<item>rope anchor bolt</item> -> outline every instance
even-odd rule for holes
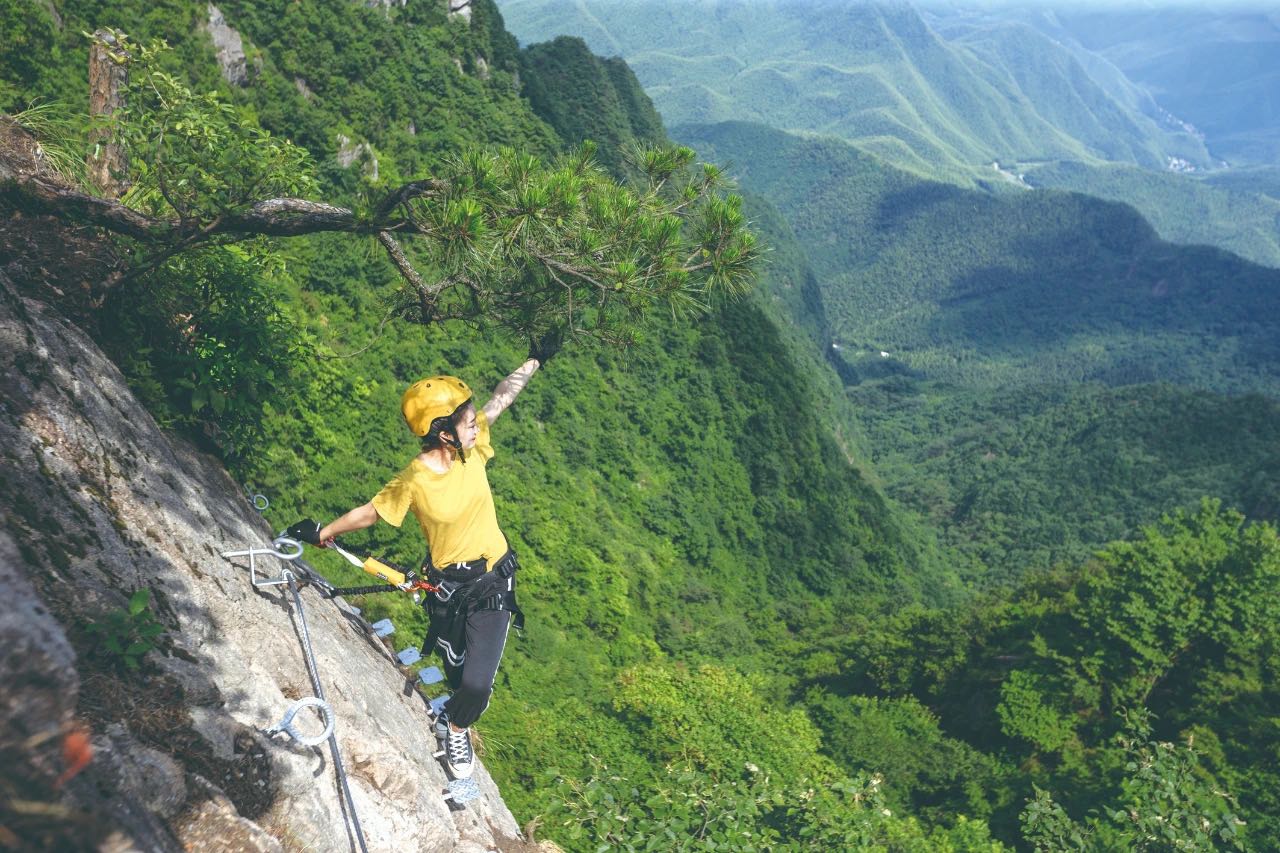
[[[299,558],[303,552],[302,542],[286,537],[280,537],[274,540],[271,548],[251,548],[243,550],[222,552],[224,558],[242,557],[247,556],[249,560],[251,573],[251,582],[254,587],[278,586],[289,583],[291,574],[287,569],[276,579],[267,579],[264,573],[261,580],[257,571],[256,556],[274,556],[285,562],[291,562]]]
[[[280,723],[265,731],[268,736],[283,732],[302,746],[316,746],[326,741],[333,734],[335,727],[335,716],[331,706],[325,700],[312,696],[297,700],[289,707]],[[294,718],[302,709],[309,707],[317,708],[325,723],[323,732],[311,736],[303,735],[293,724]]]

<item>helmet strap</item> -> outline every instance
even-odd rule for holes
[[[447,446],[453,449],[464,464],[466,463],[466,454],[461,444],[460,440],[455,433],[447,439],[443,433],[439,437],[442,446]]]

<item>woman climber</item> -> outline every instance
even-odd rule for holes
[[[290,533],[312,544],[328,544],[334,537],[374,525],[380,519],[398,528],[411,511],[429,544],[424,567],[427,582],[440,588],[425,599],[430,623],[424,654],[438,647],[452,693],[436,721],[436,734],[444,742],[445,761],[453,778],[468,778],[474,770],[474,754],[469,730],[487,708],[511,621],[522,622],[515,596],[517,560],[498,524],[485,467],[494,454],[489,430],[555,349],[545,341],[532,348],[530,358],[498,384],[489,400],[478,410],[467,385],[455,376],[433,376],[413,383],[402,396],[401,410],[410,429],[422,439],[421,450],[371,501],[344,514],[324,527],[306,520],[290,529]]]

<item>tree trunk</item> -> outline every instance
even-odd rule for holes
[[[109,29],[98,29],[94,34],[90,51],[89,68],[90,99],[89,114],[96,121],[109,117],[124,105],[123,92],[128,76],[116,31]],[[100,125],[91,132],[90,140],[94,146],[87,159],[88,173],[90,183],[108,198],[119,198],[127,188],[127,163],[123,149],[113,141],[108,130]]]

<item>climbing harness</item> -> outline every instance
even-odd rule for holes
[[[328,739],[331,754],[355,837],[362,853],[368,852],[336,738],[334,713],[325,699],[311,642],[298,582],[299,567],[294,564],[303,551],[301,542],[282,536],[274,540],[271,548],[250,549],[223,553],[224,557],[249,556],[252,582],[255,587],[287,585],[293,599],[304,656],[315,695],[294,703],[278,725],[266,733],[271,734],[283,732],[304,746],[312,746]],[[319,707],[326,721],[325,730],[318,738],[302,737],[292,725],[293,718],[302,708],[307,706]],[[274,555],[286,563],[278,578],[258,580],[255,558],[259,555]],[[313,573],[307,571],[308,581]]]
[[[524,617],[516,599],[514,575],[520,566],[514,552],[510,550],[487,572],[485,560],[456,564],[441,569],[430,565],[427,573],[429,582],[439,590],[423,604],[429,615],[429,628],[420,651],[425,657],[437,648],[450,666],[462,666],[465,661],[466,623],[471,612],[490,610],[505,611],[513,613],[513,625],[518,631],[524,628]]]

